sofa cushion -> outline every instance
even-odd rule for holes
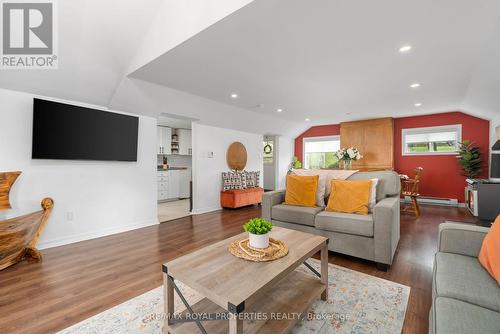
[[[482,245],[478,258],[481,264],[497,282],[500,286],[500,216],[499,214],[494,223],[491,227],[484,239]]]
[[[286,182],[285,203],[289,205],[294,205],[308,207],[316,207],[316,195],[318,187],[319,179],[318,175],[311,176],[291,175],[286,175]]]
[[[373,228],[373,214],[364,215],[352,214],[348,213],[330,212],[324,211],[316,215],[315,222],[315,227],[319,229],[334,232],[338,232],[371,237],[374,235]]]
[[[272,206],[272,219],[281,221],[286,222],[295,223],[305,225],[314,226],[315,215],[320,212],[325,208],[321,207],[304,207],[283,204],[279,205]]]
[[[435,325],[435,330],[430,331],[431,333],[448,334],[468,334],[472,333],[491,334],[495,334],[499,333],[500,325],[500,313],[481,307],[461,301],[449,298],[438,297],[433,307],[436,309],[431,310],[433,319],[431,326]]]
[[[378,179],[377,192],[377,202],[386,197],[390,196],[394,196],[399,194],[401,188],[399,175],[393,171],[373,171],[369,172],[358,172],[349,177],[348,180],[361,180],[377,178]]]
[[[331,180],[331,192],[327,206],[324,210],[331,212],[338,212],[358,214],[367,215],[369,210],[370,193],[372,185],[371,180]]]
[[[434,298],[441,297],[445,297],[452,298],[480,306],[488,308],[495,311],[500,312],[500,287],[497,283],[480,264],[477,258],[457,254],[438,252],[435,258],[435,270],[433,286],[434,288]]]

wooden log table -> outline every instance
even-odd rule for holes
[[[304,315],[313,301],[320,297],[326,301],[328,297],[328,238],[279,227],[274,227],[271,233],[271,237],[285,242],[289,248],[289,254],[277,260],[268,262],[253,262],[234,257],[228,252],[228,247],[233,241],[245,238],[247,234],[243,233],[211,245],[163,264],[164,279],[165,317],[163,333],[228,333],[232,334],[249,333],[286,333],[300,320],[299,315]],[[189,305],[174,281],[179,281],[206,297],[194,305]],[[321,254],[321,268],[319,273],[305,261],[319,251]],[[178,294],[187,309],[180,314],[174,316],[174,292]],[[303,263],[316,275],[309,275],[295,269]]]

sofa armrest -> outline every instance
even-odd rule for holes
[[[374,223],[374,257],[376,262],[390,265],[400,238],[400,200],[399,195],[382,199],[376,204],[373,211]]]
[[[441,252],[452,253],[474,257],[478,257],[484,237],[489,230],[489,228],[469,224],[453,223],[443,223],[439,225],[438,246],[438,251]]]
[[[262,197],[262,217],[270,221],[272,218],[271,213],[273,205],[274,206],[280,204],[285,201],[284,200],[285,196],[285,191],[283,190],[279,190],[281,191],[276,191],[264,192],[263,196]]]

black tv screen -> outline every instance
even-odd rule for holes
[[[138,117],[131,116],[55,102],[35,98],[33,112],[33,126],[32,159],[97,160],[132,161],[137,161],[138,125]]]

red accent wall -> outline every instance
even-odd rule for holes
[[[394,119],[394,127],[395,131],[394,135],[395,147],[394,153],[395,169],[398,173],[405,174],[410,176],[414,175],[413,169],[418,166],[423,167],[422,178],[420,186],[420,193],[425,196],[448,198],[457,198],[460,202],[464,202],[464,190],[466,177],[461,176],[461,169],[456,160],[455,155],[402,156],[402,129],[407,128],[414,128],[458,124],[462,124],[462,140],[468,139],[473,141],[480,149],[484,163],[483,176],[486,177],[488,172],[489,154],[489,132],[490,130],[489,121],[472,116],[459,112],[450,112],[438,114],[399,118]]]
[[[300,135],[295,140],[295,148],[294,150],[295,154],[302,163],[303,159],[303,138],[310,137],[318,137],[325,136],[340,135],[340,124],[333,124],[329,125],[313,126]]]
[[[489,157],[489,134],[490,128],[489,121],[465,114],[461,112],[448,112],[437,114],[397,118],[394,119],[394,155],[395,169],[398,173],[413,176],[415,167],[419,166],[423,167],[420,189],[421,195],[425,196],[447,198],[457,198],[460,202],[464,201],[465,176],[461,176],[461,170],[454,155],[402,156],[402,129],[459,124],[462,124],[462,139],[472,140],[480,149],[484,164],[482,176],[487,178]],[[312,127],[295,139],[295,154],[302,162],[302,146],[304,137],[340,135],[340,125],[335,124]]]

